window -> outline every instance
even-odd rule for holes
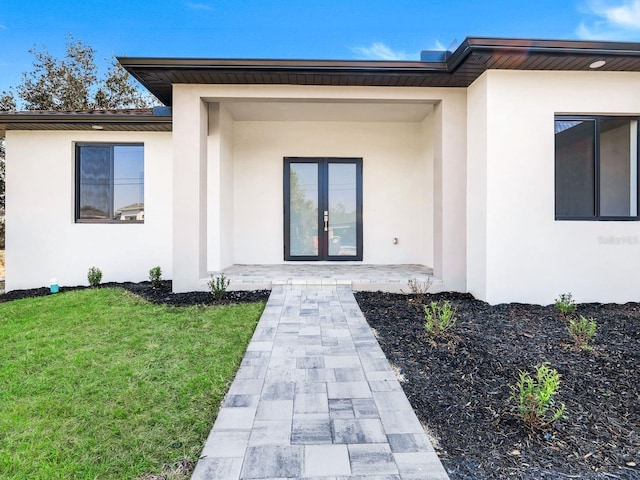
[[[76,144],[76,222],[121,223],[142,222],[144,218],[144,147],[140,144]]]
[[[625,117],[579,117],[555,116],[555,216],[557,220],[638,220],[638,119]]]

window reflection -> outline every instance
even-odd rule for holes
[[[81,221],[135,221],[140,222],[144,220],[144,147],[140,145],[81,144],[76,147],[77,177],[77,187],[78,195],[76,220]]]

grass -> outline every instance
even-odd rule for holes
[[[234,375],[264,306],[260,303],[213,307],[170,307],[153,305],[122,290],[105,288],[68,292],[56,295],[0,304],[0,479],[53,479],[68,478],[133,479],[150,472],[155,472],[184,458],[197,459],[227,388]]]

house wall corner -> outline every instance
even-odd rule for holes
[[[467,260],[467,291],[479,299],[487,300],[487,176],[488,148],[487,75],[484,74],[468,87],[467,102],[467,175],[466,194],[467,216],[466,246]]]

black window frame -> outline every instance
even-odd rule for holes
[[[312,261],[349,262],[363,262],[363,157],[284,157],[283,181],[284,245],[284,261]],[[318,193],[319,191],[317,222],[319,234],[321,233],[320,227],[323,223],[323,209],[328,206],[328,170],[329,164],[352,164],[356,166],[356,255],[330,255],[328,246],[323,235],[319,235],[319,247],[317,255],[291,255],[290,226],[291,219],[290,210],[290,167],[292,163],[314,163],[318,165]]]
[[[124,146],[143,147],[143,174],[144,172],[144,142],[75,142],[74,149],[74,165],[75,169],[74,180],[75,186],[74,213],[75,223],[82,224],[144,224],[145,220],[117,220],[113,219],[115,211],[114,202],[114,184],[112,180],[110,187],[111,187],[110,194],[111,198],[109,215],[111,219],[86,219],[80,218],[80,179],[81,170],[80,165],[80,148],[85,147],[99,146],[102,147],[110,147],[111,151],[110,157],[111,165],[111,177],[113,180],[114,162],[114,148]],[[145,183],[143,176],[143,192]],[[143,194],[143,206],[144,204],[144,192]]]
[[[640,117],[636,116],[622,115],[554,115],[554,129],[556,121],[590,121],[594,122],[594,133],[593,148],[594,156],[593,160],[594,174],[594,196],[593,200],[594,204],[594,216],[557,215],[557,201],[555,197],[558,188],[557,181],[557,171],[556,140],[554,132],[554,213],[556,221],[636,221],[640,220]],[[600,215],[600,121],[614,119],[619,119],[633,120],[637,121],[636,158],[636,182],[638,187],[636,193],[636,216],[608,216]]]

